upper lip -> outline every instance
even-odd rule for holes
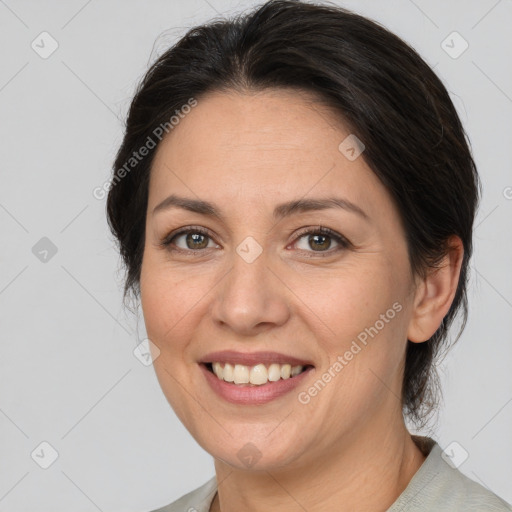
[[[288,363],[293,366],[298,365],[306,366],[309,365],[314,366],[311,361],[302,359],[281,353],[270,351],[251,352],[251,353],[228,350],[207,353],[198,363],[210,363],[214,362],[239,364],[247,366],[253,366],[260,363],[265,364],[273,364],[271,363],[284,364]]]

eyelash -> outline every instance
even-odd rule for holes
[[[321,226],[317,226],[312,228],[306,228],[298,233],[293,243],[295,243],[304,236],[316,234],[327,235],[333,239],[339,244],[339,247],[333,250],[321,251],[304,251],[310,253],[317,254],[321,257],[326,257],[345,249],[352,247],[352,245],[346,238],[327,227]],[[159,245],[166,247],[169,251],[185,253],[188,255],[200,255],[209,248],[193,250],[195,249],[185,249],[173,247],[173,240],[184,234],[195,233],[203,235],[213,240],[208,231],[208,230],[199,226],[188,226],[176,232],[172,232],[163,239]]]

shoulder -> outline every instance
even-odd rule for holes
[[[457,511],[472,512],[512,512],[512,507],[491,491],[464,475],[461,471],[450,464],[447,456],[443,456],[443,449],[434,441],[430,439],[430,451],[426,459],[403,492],[387,512],[405,512],[411,510],[418,512],[435,510],[439,512],[453,512]]]
[[[164,507],[158,509],[150,512],[208,512],[217,490],[217,486],[216,477],[213,477],[203,485],[184,495],[179,499]]]

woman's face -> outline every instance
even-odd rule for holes
[[[252,94],[216,93],[203,97],[160,144],[153,165],[149,191],[145,245],[140,284],[142,306],[148,337],[160,351],[153,364],[163,391],[181,421],[206,451],[235,467],[261,469],[298,466],[331,456],[363,438],[379,440],[401,417],[400,393],[407,333],[412,313],[413,285],[404,233],[397,211],[387,191],[365,163],[348,132],[329,111],[297,91],[266,91]],[[211,372],[207,363],[219,363],[228,381],[222,380]],[[306,371],[286,379],[290,367],[302,365]],[[154,211],[171,194],[189,203],[170,202]],[[319,227],[328,228],[332,233],[319,232]],[[243,383],[249,377],[255,384]]]

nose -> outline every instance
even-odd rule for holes
[[[214,289],[215,295],[212,311],[212,318],[219,326],[228,327],[239,335],[250,336],[269,329],[283,325],[288,320],[290,313],[287,297],[288,289],[281,279],[276,275],[276,271],[271,268],[270,259],[264,250],[254,261],[248,262],[236,252],[233,253],[232,268]]]

